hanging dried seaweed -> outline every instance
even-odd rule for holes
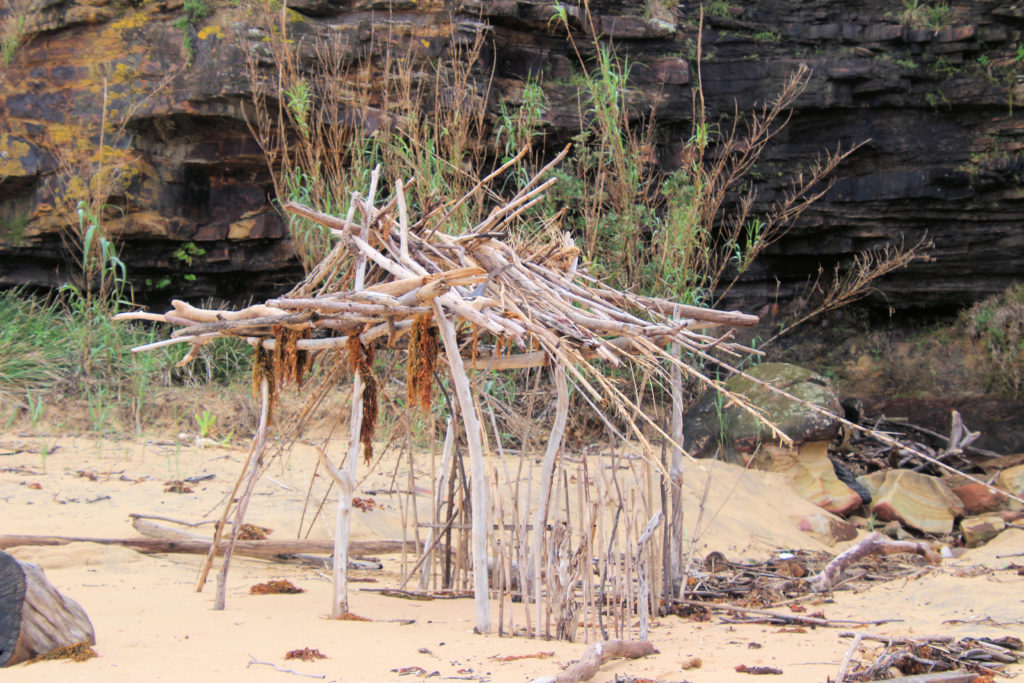
[[[407,375],[407,399],[409,407],[418,407],[424,411],[429,411],[432,403],[435,366],[439,351],[437,330],[432,324],[432,315],[426,314],[417,317],[412,326],[408,345],[409,355],[406,369]]]
[[[374,347],[370,345],[363,345],[357,335],[351,335],[347,343],[350,368],[359,375],[363,383],[363,408],[359,439],[363,446],[364,460],[369,463],[373,456],[373,446],[372,442],[379,412],[378,391],[378,384],[372,370],[375,354]]]
[[[275,336],[274,361],[275,373],[278,387],[282,387],[293,382],[297,388],[301,388],[310,360],[308,352],[298,349],[298,341],[304,339],[310,339],[312,329],[308,326],[299,329],[277,325],[272,328]]]

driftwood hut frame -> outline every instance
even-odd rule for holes
[[[225,529],[231,534],[219,576],[215,608],[224,609],[226,577],[233,547],[262,463],[277,388],[289,381],[299,383],[313,353],[347,353],[355,374],[350,410],[349,444],[344,464],[336,465],[322,452],[321,463],[340,487],[334,544],[332,616],[339,619],[349,612],[347,581],[349,530],[360,442],[369,445],[367,421],[375,418],[375,404],[367,406],[366,392],[376,389],[367,361],[377,344],[393,346],[419,334],[438,335],[443,348],[417,341],[410,350],[409,363],[447,364],[464,430],[471,464],[472,566],[477,631],[491,632],[486,548],[490,527],[481,428],[467,370],[498,370],[546,366],[551,372],[557,400],[554,421],[542,461],[540,489],[533,522],[527,585],[535,604],[537,633],[540,627],[543,539],[556,460],[561,449],[569,410],[569,379],[593,402],[620,412],[633,437],[652,452],[641,423],[661,435],[672,451],[666,474],[671,485],[671,504],[666,511],[671,577],[678,582],[683,572],[683,535],[681,514],[683,374],[725,391],[697,367],[683,362],[682,353],[709,360],[711,351],[735,355],[748,350],[730,341],[732,327],[757,324],[755,316],[709,309],[618,291],[588,276],[571,236],[561,233],[549,242],[512,248],[508,237],[525,212],[539,202],[555,179],[546,177],[567,152],[568,147],[507,201],[496,205],[479,224],[452,235],[450,220],[461,205],[480,200],[487,185],[524,159],[527,149],[479,182],[465,195],[411,220],[405,191],[415,179],[397,180],[387,202],[377,203],[381,169],[374,170],[366,196],[353,191],[346,218],[331,216],[296,203],[285,203],[285,210],[319,224],[337,240],[332,250],[290,293],[238,311],[199,309],[177,300],[167,313],[131,312],[116,317],[157,321],[177,326],[169,339],[138,347],[137,352],[179,342],[191,345],[181,363],[190,361],[202,345],[223,336],[242,337],[255,347],[254,384],[260,398],[260,422],[249,456],[224,513],[196,589],[201,590]],[[665,376],[671,388],[672,418],[667,435],[591,363],[597,358],[610,364],[643,363]],[[663,518],[660,510],[638,541],[639,549]],[[410,378],[410,394],[426,389]],[[225,524],[237,494],[233,524]],[[427,359],[417,350],[435,349]],[[715,328],[728,328],[724,334],[709,334]]]

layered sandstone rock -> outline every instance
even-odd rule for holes
[[[1001,289],[1024,269],[1024,186],[1024,120],[1014,108],[1024,100],[1024,58],[1019,58],[1024,9],[1001,0],[984,0],[955,8],[942,30],[902,25],[897,2],[781,1],[731,5],[725,16],[706,16],[702,78],[710,120],[728,125],[735,107],[748,110],[778,90],[784,78],[801,62],[813,69],[813,84],[797,104],[791,124],[770,148],[756,175],[763,205],[781,196],[788,176],[807,167],[821,150],[868,141],[839,171],[834,189],[734,288],[728,303],[751,309],[768,300],[797,296],[822,261],[826,267],[854,252],[927,235],[936,243],[934,263],[917,263],[884,281],[879,292],[896,307],[943,307],[972,301]],[[105,108],[109,124],[103,142],[105,163],[129,170],[112,181],[108,201],[138,293],[169,277],[175,294],[235,297],[276,293],[298,274],[298,265],[272,201],[272,189],[262,152],[252,139],[243,113],[252,100],[247,55],[266,61],[267,26],[258,9],[267,3],[202,0],[211,14],[185,23],[181,0],[13,0],[0,9],[0,18],[24,13],[26,38],[3,71],[0,116],[0,286],[27,283],[52,285],[62,281],[64,256],[59,230],[69,220],[56,170],[100,145],[98,129]],[[549,99],[543,126],[548,150],[556,150],[578,130],[577,100],[570,84],[579,66],[573,45],[552,19],[552,4],[532,1],[295,0],[282,16],[303,56],[312,58],[315,37],[332,36],[352,59],[388,44],[413,53],[429,98],[433,62],[482,32],[486,48],[470,82],[493,124],[503,100],[514,105],[527,78],[538,78]],[[614,41],[618,54],[633,63],[628,99],[639,115],[652,105],[659,126],[657,160],[666,169],[685,163],[695,69],[697,3],[594,1],[588,12],[563,2],[583,56],[593,51],[592,31]],[[206,251],[186,268],[176,253],[187,241]],[[263,68],[269,91],[273,91],[274,70]],[[180,278],[182,269],[197,276],[193,283]]]

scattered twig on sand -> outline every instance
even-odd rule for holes
[[[841,683],[848,674],[852,680],[877,680],[877,676],[894,667],[904,674],[916,674],[923,670],[929,671],[926,675],[911,675],[896,680],[919,683],[952,683],[975,680],[981,675],[993,675],[998,673],[1004,665],[1020,661],[1021,640],[1013,636],[995,639],[966,637],[956,640],[953,636],[943,635],[898,637],[866,632],[843,632],[839,637],[856,639],[848,652],[837,683]],[[849,658],[863,639],[877,641],[886,645],[871,666],[848,672]]]
[[[637,641],[607,640],[593,643],[586,649],[582,658],[566,670],[554,676],[547,676],[534,679],[533,683],[576,683],[589,680],[594,677],[602,665],[613,659],[620,658],[636,659],[659,652],[651,642]]]
[[[858,633],[845,654],[843,659],[837,676],[836,683],[845,683],[853,655],[855,654],[861,643],[864,638],[864,634]]]
[[[834,620],[789,613],[743,607],[736,604],[716,603],[685,599],[672,599],[673,603],[717,611],[735,612],[762,615],[779,621],[817,626],[834,627],[850,625],[877,625],[900,621],[902,619],[888,619],[869,621],[843,620]]]
[[[888,539],[879,532],[874,532],[853,546],[834,558],[820,573],[808,580],[813,591],[820,592],[827,591],[834,587],[845,570],[853,563],[868,555],[881,554],[915,553],[924,556],[929,562],[939,563],[942,558],[925,542],[897,541]]]
[[[253,665],[262,665],[269,666],[279,672],[312,678],[325,679],[327,675],[321,674],[314,674],[295,671],[296,670],[281,667],[271,662],[268,662],[257,660],[253,655],[249,654],[250,660],[246,667],[247,669]]]

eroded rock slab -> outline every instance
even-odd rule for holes
[[[925,533],[946,534],[953,532],[955,519],[966,512],[963,503],[939,478],[908,470],[897,469],[886,471],[880,471],[857,478],[871,493],[873,498],[870,509],[878,518],[887,521],[896,521]]]

